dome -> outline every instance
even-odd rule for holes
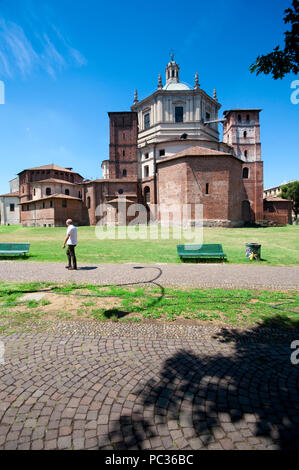
[[[163,88],[163,90],[174,91],[180,91],[191,90],[191,88],[187,85],[183,83],[179,82],[178,82],[175,80],[171,81],[169,81]]]

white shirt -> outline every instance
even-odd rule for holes
[[[67,229],[67,235],[69,235],[69,237],[67,241],[67,245],[77,245],[77,228],[73,225],[69,225]]]

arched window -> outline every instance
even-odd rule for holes
[[[124,178],[125,177],[127,176],[127,171],[125,168],[122,173]]]
[[[249,175],[249,171],[248,167],[244,167],[243,170],[243,177],[244,179],[248,179]]]
[[[248,151],[246,149],[244,152],[244,156],[246,159],[248,155]]]
[[[206,183],[206,195],[210,194],[209,193],[209,183]]]
[[[69,189],[65,189],[65,195],[69,195],[68,196],[70,195]]]
[[[247,131],[244,131],[243,133],[243,137],[246,138],[247,136]]]
[[[248,113],[246,116],[246,120],[249,121],[250,119],[250,117]]]
[[[122,190],[124,189],[119,189],[118,192],[118,194],[122,195],[124,191]]]
[[[91,205],[91,198],[89,197],[87,197],[87,208],[90,209]]]
[[[238,119],[239,123],[241,120],[241,116],[242,115],[238,114]]]
[[[148,186],[144,188],[144,199],[146,203],[146,204],[150,203],[150,189]]]
[[[173,70],[172,70],[172,77],[173,79],[175,75],[175,71]]]
[[[46,188],[46,195],[49,196],[51,195],[51,188]]]
[[[123,150],[122,155],[125,156],[125,150]]]

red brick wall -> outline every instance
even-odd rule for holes
[[[276,222],[276,223],[284,225],[292,223],[292,201],[270,201],[264,200],[264,219],[270,221]]]
[[[130,178],[137,179],[138,168],[137,167],[137,135],[138,131],[137,124],[137,113],[133,112],[120,112],[118,113],[109,113],[110,123],[110,138],[109,161],[109,178],[113,179],[116,178]],[[127,172],[126,176],[123,175],[123,169]]]
[[[141,185],[141,199],[142,203],[145,203],[145,188],[149,188],[150,192],[150,204],[154,204],[156,203],[156,199],[155,192],[156,191],[155,186],[155,181],[154,177],[150,177],[152,178],[143,179]]]
[[[69,199],[65,199],[66,201],[67,207],[63,207],[62,203],[63,199],[52,198],[53,207],[51,209],[49,200],[45,202],[46,207],[42,208],[42,202],[32,203],[29,204],[29,210],[27,210],[27,206],[25,204],[26,210],[20,212],[21,216],[21,223],[30,226],[40,226],[47,225],[64,226],[67,219],[72,219],[75,224],[78,225],[88,224],[88,221],[84,212],[84,207],[82,201]]]
[[[20,211],[20,220],[21,224],[28,226],[42,226],[47,225],[55,226],[54,208],[49,208],[49,201],[47,207],[44,209],[34,209],[35,205],[31,203],[29,206],[30,210]]]
[[[55,226],[65,226],[66,219],[72,219],[75,225],[82,225],[84,217],[83,216],[83,207],[82,201],[76,200],[67,200],[67,208],[63,207],[61,199],[54,199],[55,217]]]
[[[249,175],[248,179],[243,178],[243,200],[247,200],[250,202],[251,214],[251,221],[257,221],[263,219],[263,162],[259,161],[260,162],[247,162],[242,164],[243,169],[247,167],[249,171]]]
[[[225,222],[230,221],[234,224],[241,224],[242,169],[242,165],[240,161],[233,157],[200,156],[198,157],[187,157],[158,164],[158,197],[159,203],[173,204],[177,204],[178,208],[183,204],[203,204],[203,218],[207,221],[221,221]],[[206,184],[210,186],[206,195]]]
[[[123,190],[122,196],[125,196],[129,199],[138,202],[140,201],[140,193],[137,181],[128,181],[119,179],[118,181],[112,181],[106,180],[96,181],[84,184],[83,196],[84,204],[88,213],[88,223],[91,225],[95,225],[100,218],[95,214],[97,206],[101,204],[107,203],[111,200],[120,196],[119,190]],[[88,208],[88,198],[90,198],[90,208]]]

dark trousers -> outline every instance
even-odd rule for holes
[[[77,262],[75,252],[75,246],[77,245],[68,245],[67,252],[66,252],[68,259],[68,266],[72,267],[71,266],[73,261],[73,268],[77,268]]]

